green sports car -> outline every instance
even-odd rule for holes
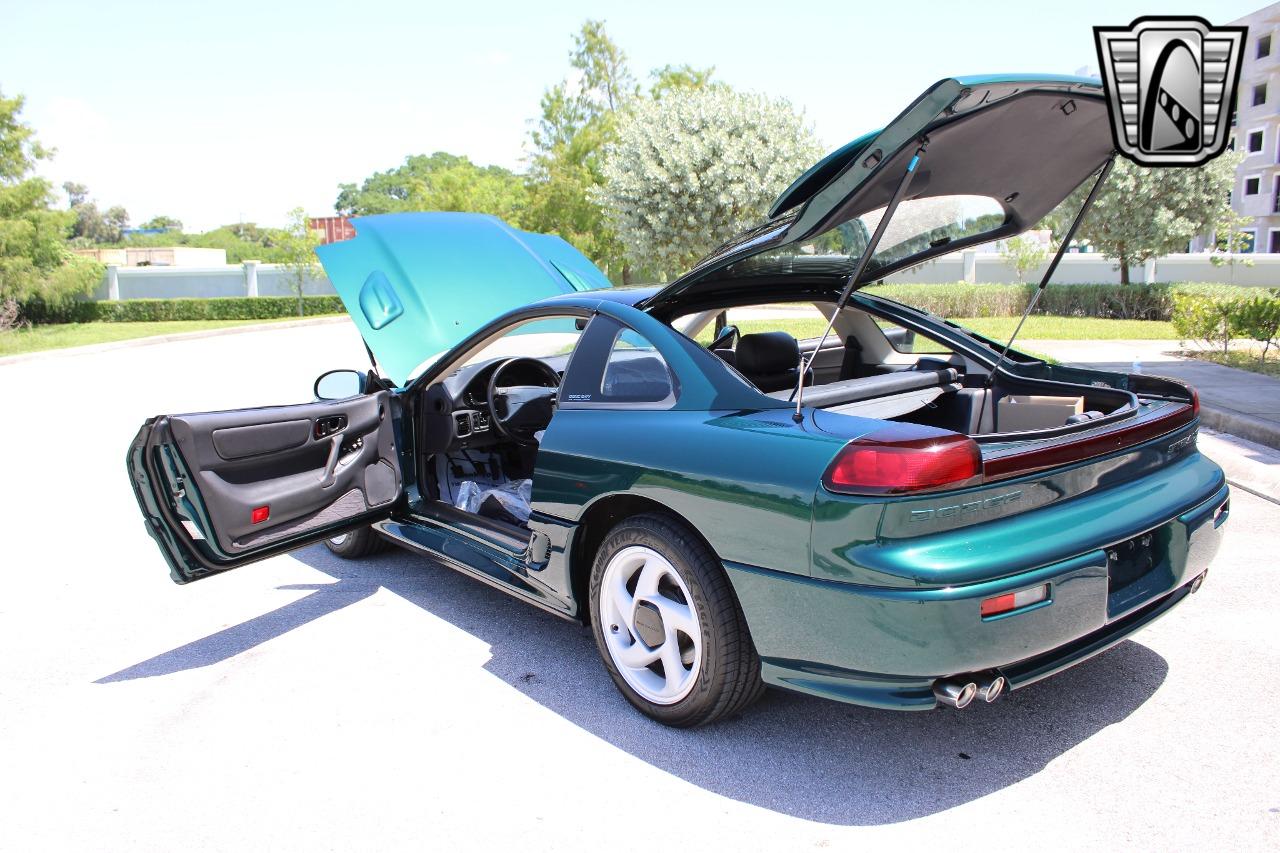
[[[606,671],[636,709],[670,726],[702,725],[742,710],[771,685],[854,703],[903,710],[964,707],[1040,680],[1108,648],[1173,608],[1202,583],[1229,509],[1224,473],[1197,451],[1198,401],[1193,389],[1166,379],[1053,366],[924,312],[860,292],[861,286],[937,256],[1029,230],[1080,187],[1090,187],[1086,210],[1115,156],[1105,102],[1097,81],[1057,77],[947,78],[929,89],[887,127],[843,146],[795,180],[760,226],[725,245],[671,285],[615,289],[587,259],[558,237],[520,232],[487,215],[433,213],[358,218],[354,239],[321,247],[321,260],[367,346],[374,368],[323,373],[311,404],[149,418],[128,450],[128,470],[146,525],[179,584],[321,541],[342,557],[360,558],[390,544],[422,554],[424,572],[444,564],[565,618],[591,624]],[[807,318],[825,332],[800,340],[781,330]]]

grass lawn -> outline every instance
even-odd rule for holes
[[[277,320],[235,320],[62,324],[34,327],[0,334],[0,356],[119,341],[159,335],[165,335],[298,319],[291,317]],[[1020,340],[1177,339],[1170,323],[1162,322],[1058,317],[1037,315],[1029,318],[1020,335]],[[815,337],[822,333],[825,323],[819,319],[793,318],[774,320],[745,320],[738,324],[743,333],[779,330],[786,331],[799,339]],[[957,319],[960,325],[998,340],[1007,340],[1017,322],[1017,317]],[[698,335],[702,343],[710,343],[712,331],[709,326]]]
[[[1183,355],[1202,360],[1213,362],[1218,364],[1261,374],[1273,377],[1280,378],[1280,360],[1273,356],[1269,356],[1265,363],[1259,359],[1260,348],[1257,352],[1241,351],[1232,351],[1225,353],[1218,351],[1184,351]]]
[[[6,356],[60,348],[107,343],[138,338],[275,322],[299,319],[291,317],[277,320],[228,320],[58,324],[32,327],[0,334],[0,356]]]
[[[1097,340],[1142,339],[1175,340],[1177,336],[1170,323],[1154,321],[1120,320],[1034,315],[1028,318],[1019,336],[1019,340]],[[775,330],[787,331],[800,340],[821,335],[825,324],[819,319],[799,318],[772,320],[745,320],[737,324],[743,334]],[[999,341],[1007,341],[1019,319],[1015,317],[997,317],[993,318],[958,318],[953,321],[966,328]],[[700,333],[699,340],[706,343],[711,341],[711,331],[708,327]]]

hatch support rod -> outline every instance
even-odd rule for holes
[[[792,417],[797,424],[803,421],[802,408],[805,376],[811,368],[835,322],[856,288],[900,202],[908,189],[928,142],[923,140],[909,163],[874,232],[849,277],[824,330],[809,358],[801,363],[797,387],[792,396],[796,398],[796,410]]]
[[[994,382],[996,373],[1005,361],[1008,353],[1030,313],[1034,310],[1041,296],[1047,287],[1063,256],[1074,237],[1079,226],[1098,195],[1114,163],[1114,152],[1103,166],[1094,184],[1054,255],[1037,289],[1033,294],[1010,339],[1003,349],[999,358],[989,374],[984,387],[989,390]]]

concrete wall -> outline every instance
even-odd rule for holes
[[[1146,266],[1130,267],[1130,282],[1206,282],[1268,287],[1280,287],[1280,254],[1235,255],[1236,263],[1215,265],[1207,254],[1174,254],[1156,260]],[[963,281],[991,283],[1017,282],[1016,272],[995,253],[966,252],[945,256],[891,276],[885,281],[896,283],[939,283]],[[1119,265],[1099,255],[1091,253],[1067,253],[1063,258],[1053,278],[1053,283],[1120,283]],[[1027,275],[1027,281],[1038,281],[1047,266],[1047,262]]]
[[[103,299],[244,297],[250,295],[249,283],[253,276],[250,268],[254,263],[216,267],[131,267],[111,268],[91,298]],[[288,268],[272,264],[256,264],[257,296],[292,296],[292,292]],[[309,295],[334,294],[333,289],[320,267],[316,267],[313,275],[309,276],[303,291]],[[118,292],[111,293],[111,277],[115,276]]]
[[[108,299],[274,296],[292,296],[287,268],[280,265],[250,263],[217,267],[108,267],[107,274],[91,298]],[[1239,255],[1239,263],[1214,265],[1206,254],[1177,254],[1161,258],[1144,267],[1131,267],[1130,282],[1221,282],[1247,286],[1280,287],[1280,254]],[[1014,271],[995,253],[966,252],[949,255],[896,274],[885,280],[894,283],[945,283],[963,281],[990,283],[1009,283],[1017,281]],[[1120,282],[1117,265],[1096,254],[1066,254],[1053,279],[1056,284]],[[333,288],[319,266],[304,285],[308,295],[334,294]],[[1028,281],[1039,281],[1044,265],[1028,275]],[[250,282],[256,277],[257,294],[250,293]],[[114,276],[116,288],[110,287]]]

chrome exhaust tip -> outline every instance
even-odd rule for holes
[[[935,698],[939,703],[958,709],[962,709],[968,706],[978,694],[978,686],[975,682],[953,679],[940,679],[935,681],[932,688]]]
[[[980,674],[976,677],[977,689],[977,695],[987,703],[992,703],[1003,694],[1007,686],[1007,681],[1003,676],[993,671],[989,671]]]
[[[1207,569],[1194,578],[1190,585],[1190,593],[1194,594],[1199,591],[1207,575]]]

